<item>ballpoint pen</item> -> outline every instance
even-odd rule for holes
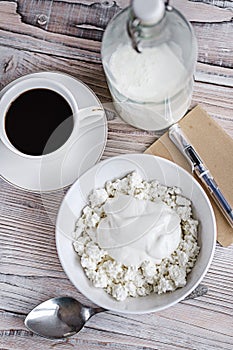
[[[221,191],[209,170],[205,165],[201,158],[184,133],[181,128],[178,124],[173,124],[169,129],[169,137],[171,140],[185,157],[186,157],[192,167],[192,172],[194,172],[202,182],[208,190],[230,225],[233,227],[233,210]]]

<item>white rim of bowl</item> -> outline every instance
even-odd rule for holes
[[[205,198],[209,206],[211,214],[211,218],[213,223],[213,241],[214,243],[211,249],[211,254],[208,263],[202,273],[200,277],[194,285],[193,287],[176,300],[164,306],[152,308],[149,310],[141,311],[123,310],[119,310],[116,308],[110,308],[105,311],[110,311],[122,314],[145,314],[162,311],[178,303],[183,300],[195,290],[205,276],[212,262],[215,251],[215,246],[217,235],[216,218],[210,201],[207,195],[202,187],[194,177],[187,171],[180,166],[173,162],[164,158],[157,156],[141,153],[143,154],[128,154],[117,156],[103,160],[100,164],[106,163],[110,161],[115,158],[125,158],[141,156],[146,157],[154,157],[172,165],[173,167],[177,167],[182,172],[183,172],[195,182],[197,186],[201,191]],[[63,269],[67,277],[78,291],[82,294],[89,300],[100,307],[105,308],[107,307],[100,303],[98,303],[90,297],[84,293],[76,286],[76,282],[71,278],[67,274],[64,261],[59,254],[60,248],[58,237],[59,235],[57,228],[58,219],[65,199],[68,195],[73,186],[88,172],[92,171],[99,166],[100,162],[91,168],[86,171],[77,179],[68,191],[64,197],[58,212],[55,227],[56,227],[55,231],[56,247],[59,259]]]

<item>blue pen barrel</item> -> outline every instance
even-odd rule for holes
[[[211,194],[214,198],[219,207],[232,227],[233,227],[233,211],[230,205],[222,193],[217,184],[209,172],[208,171],[203,174],[204,175],[201,174],[199,175],[202,181],[208,188]]]

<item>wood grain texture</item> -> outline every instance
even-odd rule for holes
[[[60,264],[56,251],[54,234],[57,211],[66,191],[62,190],[49,194],[34,194],[15,188],[0,178],[0,349],[67,349],[92,350],[113,349],[140,350],[144,349],[163,350],[231,350],[233,346],[233,267],[232,263],[233,247],[223,248],[217,245],[213,261],[203,283],[208,286],[208,294],[197,299],[184,301],[166,311],[145,315],[123,315],[107,312],[94,316],[79,334],[67,340],[53,341],[43,339],[26,330],[23,323],[26,314],[37,304],[48,298],[65,294],[73,296],[85,304],[92,305],[86,298],[77,291],[67,278]],[[70,74],[82,80],[92,88],[104,104],[107,114],[109,131],[107,145],[102,159],[121,154],[143,152],[156,138],[155,133],[136,129],[124,123],[114,111],[101,64],[100,48],[103,32],[109,20],[122,8],[129,4],[128,0],[105,1],[79,0],[32,0],[0,1],[0,89],[18,77],[32,72],[56,70]],[[214,0],[173,0],[172,2],[192,23],[197,37],[199,49],[192,105],[199,103],[233,138],[233,107],[232,98],[233,76],[233,30],[232,25],[233,2]]]

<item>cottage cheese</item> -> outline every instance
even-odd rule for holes
[[[198,221],[192,218],[192,214],[191,201],[182,196],[180,188],[174,187],[167,187],[161,184],[157,181],[152,181],[148,182],[144,180],[135,172],[134,172],[121,179],[107,182],[105,188],[94,190],[89,197],[89,204],[84,209],[81,217],[77,221],[74,233],[74,240],[73,245],[75,250],[81,258],[81,264],[87,276],[92,282],[95,287],[102,288],[113,297],[117,300],[121,301],[129,297],[145,296],[153,292],[160,294],[172,291],[185,285],[187,275],[191,270],[195,263],[199,250],[197,242],[197,231]],[[142,260],[138,266],[129,263],[125,264],[113,258],[110,253],[106,248],[101,248],[96,239],[98,228],[107,215],[104,209],[107,202],[110,198],[114,198],[122,194],[132,196],[140,200],[156,202],[161,201],[176,213],[180,219],[181,235],[176,249],[157,263],[149,259]]]

